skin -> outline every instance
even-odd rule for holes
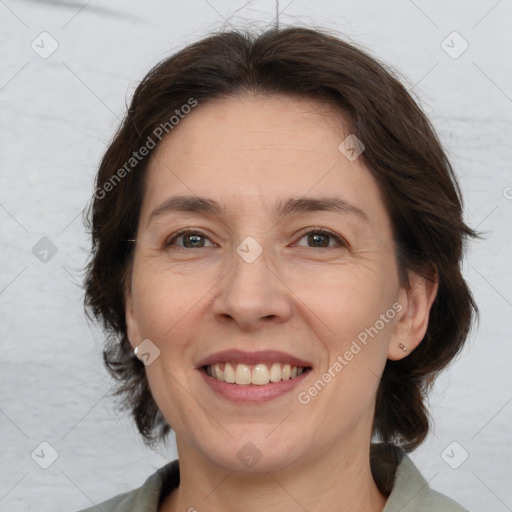
[[[322,101],[277,95],[248,95],[218,99],[196,107],[156,148],[149,165],[130,282],[126,285],[126,313],[129,339],[134,348],[148,338],[160,349],[160,356],[146,369],[151,391],[162,413],[175,431],[180,464],[181,484],[163,503],[161,511],[281,511],[381,511],[386,503],[370,473],[369,452],[376,391],[386,360],[407,357],[421,341],[427,328],[429,311],[438,288],[413,274],[410,288],[402,287],[398,277],[391,223],[376,183],[360,157],[351,163],[337,147],[348,134],[340,114]],[[230,402],[211,391],[195,367],[201,358],[225,349],[257,350],[278,349],[312,362],[313,369],[296,389],[271,401],[255,404]],[[307,391],[350,347],[356,336],[374,323],[397,302],[402,308],[306,406],[298,401],[298,392]],[[342,198],[364,212],[369,221],[347,212],[313,211],[276,218],[272,209],[277,200],[300,198]],[[222,214],[170,212],[149,217],[168,198],[179,195],[201,196],[216,200],[226,209]],[[248,264],[236,253],[236,247],[249,235],[264,249],[259,258]],[[317,248],[303,231],[308,227],[332,230],[345,242],[319,236],[329,246]],[[256,446],[262,457],[252,468],[245,467],[236,455],[249,441]],[[201,235],[198,247],[184,246],[191,238],[178,238],[166,246],[171,236],[186,227]],[[398,342],[408,347],[408,352],[401,351]]]

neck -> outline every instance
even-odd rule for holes
[[[180,463],[180,486],[170,494],[161,507],[161,512],[208,510],[214,512],[234,512],[242,509],[246,512],[272,511],[287,512],[302,510],[349,512],[356,510],[362,512],[381,512],[385,505],[386,499],[379,491],[373,479],[370,466],[369,446],[352,447],[345,450],[329,447],[321,454],[280,471],[245,474],[229,472],[217,466],[176,437]]]

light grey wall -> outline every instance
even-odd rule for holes
[[[277,7],[275,1],[198,0],[127,2],[116,0],[86,2],[1,0],[0,5],[0,63],[1,166],[0,177],[0,318],[1,322],[0,425],[0,509],[13,512],[76,510],[139,485],[151,471],[176,456],[173,444],[154,453],[144,448],[128,418],[116,413],[108,392],[111,384],[101,364],[102,333],[87,324],[82,308],[81,273],[90,246],[80,215],[92,193],[94,172],[137,81],[160,59],[213,30],[228,26],[272,24],[278,10],[281,25],[300,23],[330,28],[361,44],[402,73],[437,128],[459,175],[465,198],[467,223],[487,233],[487,238],[470,246],[464,270],[481,310],[481,322],[460,358],[439,380],[430,401],[436,430],[412,456],[431,485],[472,510],[512,511],[511,469],[512,383],[510,325],[512,314],[511,229],[512,218],[511,125],[512,117],[511,0],[454,1],[398,0],[322,1],[286,0]]]

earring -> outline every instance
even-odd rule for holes
[[[408,349],[404,344],[400,343],[398,343],[399,348],[404,352],[407,352],[408,350]]]

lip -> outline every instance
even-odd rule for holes
[[[267,350],[252,352],[247,352],[239,350],[227,350],[215,353],[200,361],[197,365],[197,370],[205,366],[212,365],[217,363],[232,362],[240,363],[248,365],[255,365],[259,363],[271,364],[276,363],[290,364],[291,366],[308,367],[313,367],[312,363],[308,361],[302,360],[290,354],[281,351]],[[257,386],[261,388],[266,386]]]
[[[208,386],[216,393],[224,398],[233,402],[241,403],[243,402],[248,403],[267,402],[293,390],[309,375],[311,369],[306,370],[300,375],[292,379],[264,385],[256,385],[252,384],[244,385],[239,385],[220,381],[215,378],[208,375],[202,366],[198,370]]]

